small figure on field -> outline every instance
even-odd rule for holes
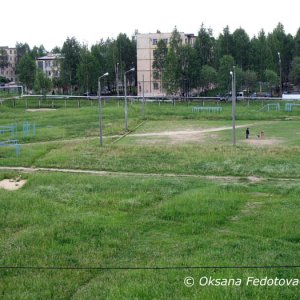
[[[250,131],[248,127],[246,130],[246,139],[248,139],[250,134]]]

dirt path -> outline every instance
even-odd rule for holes
[[[40,172],[58,172],[74,174],[84,174],[102,176],[118,176],[149,177],[167,177],[195,178],[216,180],[220,180],[226,182],[230,182],[240,180],[248,180],[249,183],[258,183],[267,180],[292,181],[296,181],[300,180],[300,178],[275,178],[267,177],[245,176],[225,176],[205,175],[187,174],[165,173],[146,173],[109,171],[86,170],[80,169],[70,169],[48,168],[13,167],[4,166],[0,167],[0,171],[15,171],[27,173]]]
[[[231,130],[232,128],[232,126],[226,126],[222,127],[217,127],[204,129],[198,130],[183,130],[175,131],[177,130],[171,131],[154,132],[146,133],[142,133],[130,134],[130,136],[138,137],[157,136],[170,136],[185,135],[189,135],[198,134],[215,132],[227,130]],[[251,126],[253,126],[253,124],[248,124],[244,125],[239,125],[235,127],[237,128],[243,128]]]

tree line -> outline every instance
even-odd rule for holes
[[[223,93],[231,90],[231,82],[230,73],[235,65],[237,84],[237,89],[250,91],[264,90],[274,94],[279,93],[281,83],[284,91],[296,85],[300,85],[300,27],[295,37],[285,33],[283,25],[279,23],[271,33],[267,34],[262,30],[255,36],[250,38],[244,29],[240,28],[231,33],[227,25],[218,38],[214,38],[212,30],[202,25],[193,44],[183,44],[177,28],[173,30],[169,43],[164,40],[158,41],[156,50],[154,50],[154,78],[161,81],[168,94],[187,94],[192,91],[197,91],[197,94],[206,94],[213,89]]]
[[[60,54],[62,59],[58,59],[60,67],[60,75],[51,80],[36,66],[36,58],[46,56],[47,52],[43,45],[38,47],[34,46],[31,50],[27,43],[16,43],[17,58],[16,65],[16,71],[19,82],[26,86],[26,90],[34,90],[37,92],[47,92],[53,89],[59,89],[65,93],[74,94],[97,92],[97,78],[108,71],[109,75],[106,79],[106,87],[109,91],[115,89],[117,83],[115,74],[118,68],[119,80],[118,84],[122,84],[122,75],[126,70],[136,66],[136,44],[135,39],[131,39],[125,34],[120,33],[116,39],[112,39],[102,40],[90,48],[84,44],[80,44],[75,37],[67,38],[60,49],[57,45],[51,52],[55,54]],[[129,81],[135,82],[132,73],[127,76]],[[5,63],[3,67],[8,66]]]
[[[154,55],[153,67],[154,71],[154,78],[162,82],[164,88],[168,94],[187,94],[197,90],[197,94],[209,94],[212,89],[221,93],[230,91],[230,80],[229,72],[236,66],[237,89],[250,91],[254,91],[259,88],[277,93],[281,84],[284,90],[293,85],[300,85],[300,27],[295,36],[285,33],[284,27],[280,22],[273,31],[267,34],[262,29],[257,35],[250,38],[244,29],[240,28],[231,33],[227,25],[216,39],[213,35],[213,31],[202,24],[193,44],[183,44],[176,26],[168,44],[163,40],[159,40]],[[68,93],[97,92],[97,78],[108,71],[109,75],[105,79],[105,87],[112,91],[116,90],[117,85],[122,84],[122,76],[126,70],[136,67],[136,38],[129,38],[126,34],[120,33],[116,39],[101,40],[96,44],[90,47],[77,41],[75,37],[67,38],[61,47],[55,47],[51,52],[60,54],[63,58],[60,62],[60,76],[49,80],[36,66],[35,59],[48,54],[43,45],[31,49],[27,43],[17,43],[16,47],[17,55],[16,70],[18,81],[26,86],[28,90],[45,91],[56,88]],[[0,51],[0,68],[8,65],[4,51]],[[128,80],[133,83],[137,82],[134,73],[128,73]]]

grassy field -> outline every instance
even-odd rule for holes
[[[0,106],[0,126],[16,124],[22,153],[17,158],[13,148],[0,146],[0,180],[20,177],[28,181],[23,188],[15,191],[0,190],[0,266],[34,268],[0,268],[0,297],[4,299],[298,299],[300,286],[259,286],[247,285],[247,277],[264,278],[299,279],[300,245],[300,202],[300,111],[284,112],[283,108],[278,112],[261,111],[262,101],[237,103],[237,146],[231,146],[231,104],[222,104],[223,111],[219,114],[192,113],[192,104],[148,103],[143,114],[142,105],[136,102],[129,105],[129,127],[132,132],[124,138],[124,111],[121,102],[107,101],[103,108],[104,146],[99,146],[97,104],[83,100],[78,109],[76,101],[64,106],[64,101],[56,102],[53,111],[26,111],[25,103],[18,100],[15,108],[8,100]],[[199,279],[204,278],[241,279],[241,286],[199,286]],[[72,169],[73,173],[53,171],[19,172],[4,167],[18,167]],[[22,124],[26,121],[36,125],[36,133],[22,137]],[[75,170],[110,171],[106,174],[77,174]],[[185,277],[193,277],[195,284],[190,288],[184,284]],[[26,105],[31,108],[39,108],[38,100],[32,99]],[[244,135],[247,125],[251,130],[250,140],[246,141]],[[52,108],[52,102],[42,102],[42,108]],[[261,131],[265,132],[264,140],[256,137]],[[238,268],[247,267],[273,266],[273,268]],[[298,268],[281,268],[275,266],[298,266]],[[1,139],[7,139],[10,133],[3,133]],[[220,104],[204,103],[211,106]],[[212,268],[192,268],[203,266]]]

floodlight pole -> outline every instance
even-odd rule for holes
[[[282,97],[282,71],[281,56],[279,51],[278,53],[279,63],[280,79],[280,85],[279,87],[280,89],[279,94],[280,92],[280,97]]]
[[[125,72],[124,75],[124,94],[125,100],[124,98],[125,102],[125,131],[128,131],[128,111],[127,98],[127,94],[126,77],[127,73],[134,71],[135,71],[135,68],[131,68],[131,69]]]
[[[119,96],[119,62],[117,62],[116,65],[116,86],[117,96]]]
[[[100,135],[100,145],[101,147],[103,143],[102,142],[102,107],[101,90],[101,78],[102,78],[109,75],[109,73],[106,73],[104,74],[98,78],[98,94],[99,110],[99,119]]]
[[[232,141],[233,145],[236,145],[236,131],[235,124],[236,106],[236,79],[235,66],[233,66],[233,71],[230,72],[230,74],[232,78]]]

